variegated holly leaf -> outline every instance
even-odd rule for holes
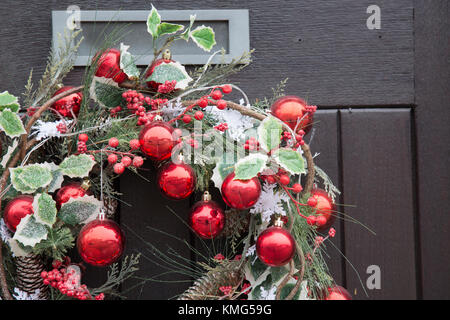
[[[11,182],[15,190],[21,193],[30,194],[35,192],[36,190],[35,189],[30,187],[23,182],[20,178],[20,174],[22,173],[23,169],[22,167],[18,167],[16,168],[10,168],[10,176]]]
[[[92,169],[96,162],[89,156],[85,154],[81,154],[79,155],[73,155],[66,158],[63,161],[59,166],[61,170],[63,175],[69,176],[71,178],[80,178],[87,177],[89,173]]]
[[[13,237],[16,240],[25,246],[29,246],[34,247],[34,245],[47,238],[48,231],[46,226],[36,221],[35,217],[32,215],[26,215],[20,222]]]
[[[58,216],[61,220],[70,225],[83,224],[87,223],[95,219],[98,215],[102,206],[104,204],[93,196],[84,195],[86,196],[76,198],[72,198],[67,202],[62,205],[59,211]]]
[[[168,35],[173,34],[179,31],[184,29],[184,26],[179,24],[166,23],[164,22],[160,24],[159,24],[157,28],[157,33],[158,37],[164,35]]]
[[[62,184],[64,180],[64,176],[62,170],[56,164],[52,163],[47,163],[50,165],[52,172],[52,180],[49,185],[48,184],[47,191],[48,193],[52,193],[61,188]]]
[[[198,27],[190,32],[190,36],[197,45],[205,51],[210,52],[212,48],[216,43],[214,30],[211,27],[207,27],[203,25]]]
[[[16,240],[12,238],[11,237],[8,241],[8,244],[12,253],[13,257],[25,257],[29,255],[32,251],[32,248],[23,245],[19,242]]]
[[[287,171],[292,174],[305,174],[304,160],[300,153],[294,150],[286,148],[281,148],[272,153],[272,157],[276,162],[280,166]]]
[[[157,32],[158,26],[161,22],[161,17],[155,7],[152,4],[152,8],[150,13],[147,19],[147,32],[151,34],[153,38],[157,38],[158,36]]]
[[[11,145],[8,146],[8,149],[6,153],[2,158],[0,164],[1,167],[5,168],[13,153],[16,149],[18,145],[19,141],[19,139],[14,139],[11,144]]]
[[[196,18],[196,15],[190,15],[190,22],[189,27],[185,29],[185,31],[181,34],[181,38],[187,41],[189,40],[191,30],[193,25]]]
[[[45,193],[35,195],[33,203],[33,208],[34,216],[37,222],[46,225],[50,227],[56,222],[57,209],[56,208],[56,203],[51,196]]]
[[[163,62],[159,65],[155,67],[153,73],[145,81],[153,81],[157,83],[164,83],[167,81],[171,81],[176,80],[176,84],[175,89],[185,89],[192,80],[192,79],[188,74],[185,69],[185,67],[178,62]]]
[[[46,187],[52,180],[52,169],[48,163],[44,163],[42,164],[34,164],[21,167],[14,168],[10,168],[11,177],[11,181],[15,189],[20,192],[27,193],[34,193],[37,189]]]
[[[20,106],[18,102],[18,98],[16,96],[12,95],[7,91],[3,91],[5,92],[0,93],[0,111],[3,111],[4,109],[8,109],[12,111],[12,112],[16,112],[18,111]]]
[[[235,175],[234,180],[247,180],[257,176],[261,172],[266,168],[266,164],[269,156],[263,154],[255,153],[248,156],[239,160],[235,165]]]
[[[258,140],[260,144],[261,148],[267,152],[269,152],[280,145],[281,139],[282,129],[282,125],[279,120],[272,116],[268,116],[261,122],[257,130],[258,134]]]
[[[211,179],[214,183],[215,186],[220,189],[223,181],[229,174],[233,172],[235,167],[236,159],[229,159],[225,154],[222,159],[217,162],[215,167],[213,170],[213,174],[211,178]]]
[[[140,72],[136,65],[135,60],[135,58],[128,52],[129,46],[122,43],[120,45],[120,67],[124,73],[128,76],[129,79],[134,80],[138,79],[140,75]]]
[[[5,109],[2,111],[0,111],[0,130],[5,132],[5,134],[12,138],[17,137],[21,135],[26,133],[26,131],[20,118],[17,113],[14,112],[9,109]]]
[[[92,81],[90,88],[90,97],[97,103],[101,106],[105,108],[110,109],[114,108],[120,105],[123,101],[122,93],[124,92],[124,89],[120,88],[117,83],[110,78],[100,77],[95,76]]]

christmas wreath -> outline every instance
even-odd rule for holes
[[[336,234],[331,225],[338,213],[334,201],[339,192],[324,172],[315,165],[310,149],[304,138],[312,128],[315,108],[297,96],[284,96],[284,81],[275,89],[273,97],[251,102],[238,86],[227,83],[224,78],[239,71],[251,62],[251,51],[230,62],[212,65],[212,58],[222,53],[216,51],[202,68],[189,70],[171,58],[170,45],[176,41],[191,41],[209,53],[216,43],[213,29],[204,25],[194,28],[195,15],[188,26],[164,22],[153,5],[147,21],[147,29],[153,40],[154,59],[144,71],[139,69],[127,45],[120,43],[125,31],[118,27],[104,37],[103,43],[86,69],[82,85],[75,87],[62,86],[62,80],[72,67],[81,40],[78,32],[66,32],[60,39],[59,47],[51,52],[44,74],[35,88],[31,75],[21,101],[6,91],[0,94],[0,121],[2,152],[0,190],[1,211],[0,270],[1,295],[3,299],[103,299],[138,269],[139,255],[124,256],[125,234],[114,220],[114,213],[121,195],[114,189],[114,180],[126,170],[138,173],[146,158],[159,169],[157,183],[163,195],[174,200],[186,199],[196,192],[203,192],[202,200],[193,205],[186,222],[199,238],[208,240],[223,237],[230,239],[232,256],[218,254],[197,265],[204,273],[178,299],[350,299],[348,292],[334,283],[323,257],[323,242]],[[106,283],[97,289],[82,284],[83,263],[100,266],[110,266]],[[227,209],[214,201],[208,191],[212,184],[220,190]],[[77,264],[67,257],[67,251],[75,245],[83,262]],[[238,103],[227,100],[226,95],[243,97]]]

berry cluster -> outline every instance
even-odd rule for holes
[[[87,134],[81,134],[78,136],[77,151],[78,153],[83,154],[81,153],[85,153],[88,151],[86,143],[88,140],[89,139]]]
[[[56,128],[61,134],[65,134],[67,131],[67,125],[64,123],[63,122],[59,123],[56,127]]]
[[[105,150],[109,154],[107,159],[109,164],[113,166],[114,173],[119,174],[123,173],[126,167],[132,166],[138,168],[143,165],[144,159],[140,156],[135,155],[131,153],[126,153],[110,150]],[[138,139],[133,139],[129,141],[130,152],[139,149],[140,143]],[[110,138],[108,144],[110,148],[115,149],[119,146],[119,140],[116,137]],[[122,156],[119,163],[119,156]]]
[[[226,123],[221,123],[219,124],[215,126],[214,125],[214,129],[219,130],[217,131],[225,132],[228,128],[228,124]]]
[[[177,81],[175,80],[170,81],[166,80],[165,83],[158,86],[158,91],[156,92],[163,94],[167,94],[173,92],[175,89],[175,85],[176,87]]]
[[[154,111],[159,109],[168,103],[168,99],[160,99],[162,98],[153,99],[140,93],[135,90],[128,90],[121,95],[126,100],[127,106],[126,104],[127,109],[134,113],[138,118],[138,125],[144,125],[152,121],[155,116]],[[119,106],[110,111],[112,116],[118,115],[116,114],[123,109]],[[148,107],[153,111],[146,111]]]
[[[245,142],[244,147],[245,150],[254,151],[258,151],[260,149],[260,145],[256,138],[255,137],[251,137]]]
[[[310,105],[306,106],[305,111],[309,113],[314,114],[316,112],[317,108],[317,106],[308,106]]]

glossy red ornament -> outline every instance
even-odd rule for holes
[[[263,231],[258,237],[256,244],[256,251],[259,258],[266,265],[273,267],[278,267],[287,264],[292,258],[295,252],[295,241],[291,234],[285,229],[279,226],[273,226]]]
[[[171,60],[171,55],[170,50],[167,50],[163,53],[162,58],[158,59],[154,62],[153,63],[148,70],[145,75],[145,79],[146,79],[152,75],[156,67],[164,63],[170,63],[175,61]],[[147,84],[148,87],[157,91],[159,86],[162,84],[154,81],[148,81]]]
[[[313,197],[318,201],[314,209],[316,216],[321,216],[325,217],[324,224],[320,225],[317,225],[318,229],[316,230],[322,231],[328,228],[332,225],[335,220],[336,216],[336,207],[334,203],[325,190],[320,189],[316,188],[311,191],[311,197]]]
[[[159,121],[153,121],[145,126],[140,132],[139,137],[140,148],[142,152],[154,160],[160,161],[163,160],[168,159],[171,155],[172,150],[175,144],[175,140],[173,136],[173,132],[174,130],[172,126],[165,122]]]
[[[58,112],[62,116],[68,118],[73,118],[73,115],[78,116],[80,110],[81,102],[84,95],[80,92],[76,92],[78,93],[73,93],[63,98],[56,101],[51,107],[53,109]],[[71,86],[66,86],[58,90],[57,90],[53,96],[55,96],[61,93],[69,90],[75,87]]]
[[[222,231],[225,225],[225,214],[222,208],[214,201],[210,200],[209,194],[204,196],[204,200],[196,203],[192,208],[190,213],[189,222],[191,227],[197,235],[204,239],[212,239],[218,236]]]
[[[340,286],[335,286],[331,288],[328,288],[328,295],[323,299],[326,300],[352,300],[352,297],[348,291],[344,288]]]
[[[158,185],[163,195],[173,200],[180,200],[188,198],[193,192],[195,188],[196,182],[196,178],[195,173],[191,166],[187,164],[183,163],[176,163],[170,162],[161,168],[158,174]]]
[[[98,77],[112,78],[115,82],[120,83],[128,79],[127,75],[121,70],[120,65],[120,51],[116,49],[112,48],[103,52],[100,57],[97,61],[98,68],[95,74]],[[96,61],[98,54],[92,60]]]
[[[289,127],[294,131],[297,124],[298,119],[302,119],[297,127],[297,132],[300,130],[304,130],[307,134],[312,127],[313,117],[312,113],[306,113],[306,108],[307,104],[304,100],[296,96],[283,96],[274,102],[271,107],[271,114],[284,122],[289,125]]]
[[[87,263],[96,266],[107,266],[117,261],[123,253],[125,245],[125,237],[119,225],[113,221],[108,219],[101,220],[97,219],[86,224],[81,230],[77,239],[77,249],[82,259]]]
[[[222,184],[221,188],[222,196],[226,204],[230,207],[241,210],[247,209],[253,206],[258,200],[261,194],[261,185],[257,177],[247,180],[234,180],[235,175],[232,171],[225,179]]]
[[[82,183],[76,182],[71,182],[61,187],[57,192],[54,197],[55,202],[56,200],[56,205],[58,209],[59,210],[63,204],[70,200],[71,198],[75,198],[82,197],[85,195],[89,195],[92,193],[86,189],[89,187],[83,185]]]
[[[30,214],[34,213],[32,204],[34,197],[26,195],[21,195],[8,202],[4,209],[3,214],[3,218],[6,225],[10,231],[15,232],[18,225],[23,217]]]

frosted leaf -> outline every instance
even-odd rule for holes
[[[7,243],[8,243],[9,246],[13,257],[24,257],[28,256],[31,252],[31,248],[29,247],[25,247],[22,245],[16,240],[12,238],[10,238]]]
[[[56,202],[52,198],[52,197],[45,193],[39,194],[34,197],[33,208],[34,216],[37,222],[46,225],[50,227],[56,222],[57,209],[56,208]]]
[[[8,145],[8,149],[7,152],[3,157],[0,163],[0,166],[4,168],[5,168],[7,164],[10,159],[12,154],[17,147],[19,142],[19,139],[15,139],[9,147]]]
[[[17,228],[13,238],[18,241],[25,246],[29,246],[34,247],[34,245],[47,238],[48,231],[46,227],[42,224],[37,222],[33,215],[27,215],[23,218],[22,218]]]
[[[235,165],[235,175],[234,179],[247,180],[257,176],[266,166],[266,163],[268,159],[268,156],[263,154],[255,153],[239,160]]]
[[[7,242],[12,236],[11,232],[7,227],[5,221],[4,223],[4,219],[1,219],[0,222],[0,238],[1,238],[3,242]]]
[[[71,198],[68,202],[64,203],[59,211],[58,216],[61,220],[70,225],[83,224],[87,223],[95,219],[98,215],[103,205],[104,204],[93,196],[84,195],[86,196],[75,198]]]
[[[68,176],[71,178],[80,178],[87,177],[89,173],[92,169],[96,162],[89,156],[85,154],[81,154],[79,155],[73,155],[66,158],[63,161],[59,166],[63,174]]]

